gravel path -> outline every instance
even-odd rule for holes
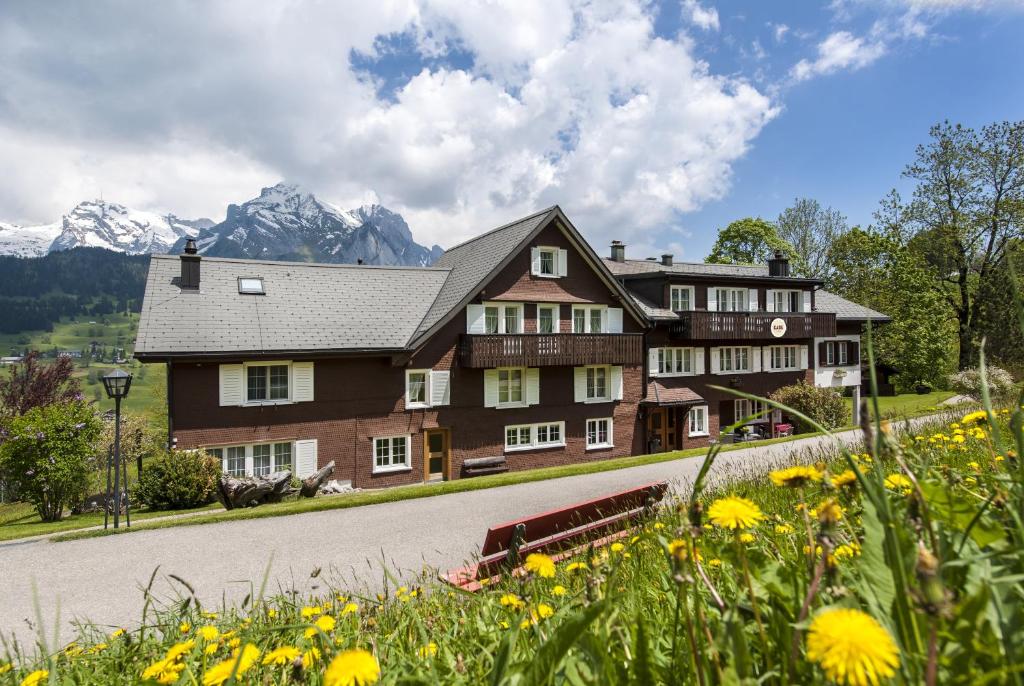
[[[40,540],[0,543],[0,634],[31,642],[37,636],[35,603],[37,598],[51,646],[71,639],[70,621],[87,617],[103,627],[132,626],[141,616],[144,600],[142,591],[156,570],[153,588],[156,597],[168,603],[188,592],[171,575],[187,581],[205,607],[239,601],[259,586],[269,568],[268,594],[283,589],[322,592],[328,584],[346,583],[377,590],[383,583],[382,562],[408,576],[428,567],[445,569],[458,566],[478,550],[489,525],[660,480],[669,480],[677,492],[685,491],[700,467],[703,457],[696,457],[593,474],[383,504],[286,516],[164,529],[59,543]],[[765,469],[835,443],[821,436],[779,444],[753,447],[722,453],[715,464],[714,476],[726,478]],[[849,444],[860,439],[859,431],[846,431],[835,438]]]

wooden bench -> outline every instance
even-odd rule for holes
[[[505,456],[470,458],[465,460],[462,465],[463,475],[468,477],[507,472],[508,466]]]
[[[556,561],[570,557],[590,546],[601,546],[627,535],[638,520],[651,513],[667,492],[668,482],[656,482],[606,496],[496,525],[488,529],[481,551],[481,556],[477,563],[441,574],[441,580],[466,590],[475,591],[496,580],[504,573],[516,575],[525,573],[520,564],[530,553],[539,552],[552,556]]]

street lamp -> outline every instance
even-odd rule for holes
[[[115,399],[115,438],[113,451],[114,473],[114,529],[118,528],[121,503],[120,476],[120,408],[121,400],[126,397],[129,391],[132,379],[132,375],[118,368],[102,377],[103,384],[109,398]],[[107,528],[107,512],[110,499],[110,461],[108,457],[107,484],[107,491],[104,510],[105,514],[104,528]],[[130,527],[130,517],[126,524]]]

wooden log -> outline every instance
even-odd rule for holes
[[[318,491],[319,487],[333,474],[335,466],[334,461],[331,461],[317,472],[303,480],[300,492],[301,497],[314,497]]]
[[[229,510],[249,506],[255,506],[265,502],[279,502],[289,490],[292,473],[286,470],[259,477],[238,477],[222,474],[218,484],[217,493],[219,501]]]

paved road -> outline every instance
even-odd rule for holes
[[[131,626],[140,620],[144,599],[141,591],[157,568],[154,593],[169,602],[185,590],[171,575],[187,580],[204,606],[241,601],[269,573],[268,593],[283,589],[324,592],[327,583],[348,583],[375,590],[382,585],[382,560],[409,577],[427,567],[446,569],[457,566],[476,552],[489,525],[658,480],[670,480],[678,493],[686,490],[703,460],[697,457],[594,474],[354,508],[278,517],[137,532],[132,534],[59,543],[40,540],[0,544],[0,633],[32,642],[37,597],[51,645],[71,639],[69,621],[85,616],[100,625]],[[715,466],[715,478],[728,478],[768,468],[835,442],[822,436],[722,453]],[[858,441],[860,432],[850,431],[837,436],[844,442]],[[56,628],[61,632],[58,641],[51,638]],[[310,578],[315,569],[323,570],[317,578]]]

